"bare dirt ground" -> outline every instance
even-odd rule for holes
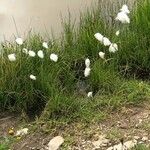
[[[71,123],[49,122],[41,122],[37,121],[36,123],[30,123],[22,124],[20,118],[14,115],[5,113],[1,113],[0,118],[0,138],[13,138],[11,150],[46,150],[47,145],[50,140],[55,136],[60,135],[66,140],[60,149],[65,150],[90,150],[95,149],[93,143],[99,139],[102,135],[103,136],[110,141],[106,144],[101,145],[101,147],[96,149],[105,150],[110,146],[119,143],[120,139],[123,139],[124,141],[136,139],[139,143],[143,143],[149,146],[150,142],[150,104],[145,104],[138,107],[122,108],[122,110],[118,112],[114,112],[108,115],[107,119],[103,121],[95,122],[92,121],[89,123],[81,121]],[[13,127],[15,131],[22,127],[26,127],[29,128],[29,133],[21,138],[17,138],[8,134],[8,130]]]

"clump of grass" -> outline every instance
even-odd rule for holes
[[[122,138],[122,133],[116,128],[114,128],[110,130],[107,135],[107,138],[111,140],[111,141],[115,141]]]
[[[9,149],[11,144],[12,144],[13,141],[14,143],[14,139],[10,137],[6,138],[0,137],[0,150],[8,150]]]
[[[137,146],[135,146],[137,147],[132,149],[134,150],[149,150],[149,147],[146,146],[142,144]]]
[[[0,144],[0,150],[7,150],[8,148],[8,146],[4,144]]]
[[[150,44],[148,31],[149,29],[149,0],[143,0],[143,3],[137,2],[137,5],[131,15],[131,24],[123,26],[114,22],[115,12],[120,9],[120,5],[115,7],[114,10],[109,11],[105,14],[100,14],[102,6],[101,2],[98,6],[88,10],[85,14],[81,14],[79,24],[77,28],[75,28],[75,24],[71,22],[71,18],[69,18],[68,22],[62,21],[64,27],[64,31],[60,40],[52,39],[49,40],[49,48],[44,50],[42,46],[43,38],[39,35],[30,35],[26,40],[23,45],[19,46],[14,43],[2,43],[2,53],[0,61],[1,65],[0,74],[0,108],[21,112],[23,110],[28,114],[40,115],[41,119],[58,118],[64,117],[71,118],[84,118],[89,120],[94,117],[97,112],[102,115],[96,115],[99,117],[105,117],[105,113],[99,113],[107,108],[114,109],[126,104],[134,104],[149,98],[149,85],[145,82],[142,83],[141,80],[135,80],[132,74],[139,77],[145,73],[149,72],[149,52],[148,52]],[[111,41],[119,43],[119,51],[112,55],[103,45],[94,38],[94,33],[100,32],[105,36],[110,37]],[[24,47],[33,50],[37,53],[38,50],[43,49],[45,55],[44,59],[40,59],[37,57],[31,58],[21,52]],[[85,63],[85,58],[89,58],[91,62],[91,74],[87,79],[84,75]],[[50,61],[49,55],[55,52],[60,57],[57,63]],[[15,62],[9,62],[7,55],[14,52],[16,53],[17,61]],[[105,60],[100,59],[98,55],[99,51],[105,52],[106,58]],[[89,91],[93,91],[94,97],[93,99],[86,98]],[[33,74],[37,76],[37,81],[30,80],[29,75]],[[118,39],[115,34],[115,33],[119,28],[121,32]],[[124,75],[128,75],[128,79],[123,76]],[[138,74],[140,69],[142,72]]]
[[[124,71],[125,74],[128,74],[128,76],[132,76],[143,79],[149,79],[149,77],[150,69],[149,71],[150,65],[149,58],[150,50],[149,52],[150,42],[150,37],[149,33],[150,25],[150,15],[149,17],[150,9],[149,10],[150,1],[148,0],[143,0],[141,1],[137,1],[136,3],[136,7],[132,10],[131,19],[131,24],[123,29],[121,34],[119,38],[120,47],[120,51],[118,51],[118,55],[116,55],[116,59],[118,63],[119,68]]]

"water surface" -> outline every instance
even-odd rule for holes
[[[0,40],[4,40],[4,36],[6,39],[10,39],[14,36],[12,35],[17,35],[17,31],[20,36],[22,36],[26,33],[32,28],[33,31],[37,32],[46,33],[46,31],[50,32],[52,28],[55,33],[56,34],[60,33],[62,29],[61,27],[60,12],[64,18],[68,15],[68,9],[69,9],[71,13],[73,18],[77,17],[78,19],[79,15],[79,10],[84,11],[86,7],[90,7],[92,2],[97,1],[95,0],[0,0]],[[17,30],[16,32],[15,24],[16,23],[18,32]]]

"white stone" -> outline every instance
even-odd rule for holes
[[[52,138],[48,144],[48,150],[58,150],[60,146],[64,143],[64,138],[60,136],[57,136],[53,138],[53,140]]]
[[[16,133],[16,136],[22,136],[27,134],[28,132],[28,128],[24,128],[20,130],[19,129]]]
[[[93,142],[92,143],[95,148],[100,148],[102,146],[107,146],[109,144],[110,140],[105,138],[105,136],[100,136],[98,140]]]
[[[148,137],[144,136],[142,139],[143,142],[148,141]]]
[[[106,150],[129,150],[133,148],[137,145],[137,141],[135,140],[133,141],[128,141],[124,143],[125,144],[120,143],[116,145],[110,147]]]
[[[134,136],[134,138],[135,140],[139,140],[141,138],[138,136]]]
[[[135,140],[131,140],[133,141],[128,141],[124,143],[124,146],[128,149],[134,148],[137,144],[137,141]]]

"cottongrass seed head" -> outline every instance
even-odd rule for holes
[[[42,59],[44,58],[44,54],[42,50],[39,50],[37,53],[38,57]]]
[[[30,57],[35,57],[36,55],[36,53],[34,51],[30,50],[29,49],[28,53]]]
[[[102,43],[103,41],[103,35],[99,33],[96,33],[94,36],[96,39]]]
[[[23,39],[21,38],[16,38],[16,40],[15,40],[18,45],[22,45],[23,43]]]
[[[103,52],[99,52],[99,54],[100,58],[105,59],[105,53]]]
[[[91,69],[88,67],[86,67],[84,71],[84,76],[87,77],[90,75]]]
[[[112,53],[116,53],[114,52],[118,51],[118,45],[116,43],[112,43],[109,48],[109,52]]]
[[[88,98],[92,98],[93,96],[93,92],[91,91],[92,92],[88,92],[87,96]]]
[[[50,60],[54,61],[55,62],[59,61],[58,60],[58,55],[57,55],[53,53],[50,55]]]
[[[29,77],[31,78],[29,79],[36,80],[36,76],[35,76],[31,74]]]
[[[44,48],[48,49],[48,43],[47,42],[43,42],[42,45]]]
[[[23,47],[22,51],[24,54],[28,54],[28,49],[24,48]]]
[[[90,67],[90,59],[87,58],[85,61],[85,65],[87,68]]]
[[[13,54],[9,54],[8,57],[9,61],[14,62],[12,61],[16,61],[16,54],[14,52]]]

